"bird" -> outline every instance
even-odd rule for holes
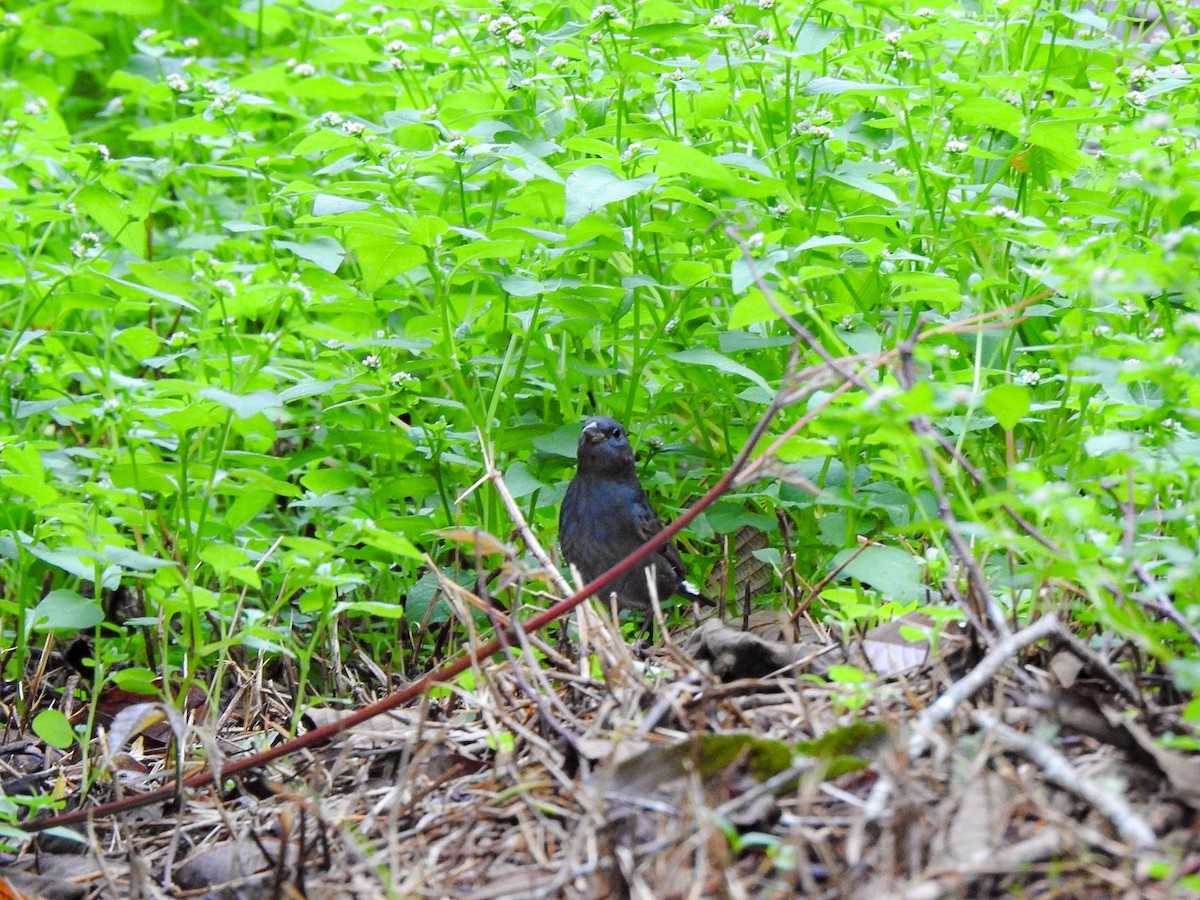
[[[664,529],[636,475],[633,453],[627,433],[619,421],[603,415],[586,420],[578,443],[577,470],[564,495],[559,518],[559,539],[565,561],[578,570],[586,584],[592,581]],[[646,560],[615,580],[604,591],[615,594],[620,608],[643,612],[651,610],[652,604],[647,572],[652,570],[657,596],[661,602],[674,594],[705,605],[716,605],[688,581],[678,548],[670,541],[651,554]]]

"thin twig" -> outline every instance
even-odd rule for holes
[[[1103,788],[1077,771],[1061,753],[1032,735],[1021,733],[999,721],[991,712],[976,709],[971,716],[978,726],[987,730],[1006,748],[1020,753],[1038,765],[1048,780],[1089,803],[1110,820],[1124,839],[1142,848],[1153,846],[1156,841],[1155,833],[1145,821],[1133,811],[1122,797]]]
[[[1046,615],[1021,631],[1002,637],[968,674],[956,682],[916,717],[908,748],[910,756],[919,756],[929,747],[928,735],[936,725],[947,719],[961,703],[968,699],[984,686],[1015,654],[1027,646],[1058,632],[1060,625],[1054,615]]]

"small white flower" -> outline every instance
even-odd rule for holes
[[[109,149],[105,143],[97,143],[95,147],[98,154],[102,159],[107,161],[111,158]]]
[[[769,10],[773,8],[775,0],[758,0],[758,6],[760,10]]]
[[[560,56],[556,56],[551,63],[551,67],[556,71],[561,71],[567,68],[570,63],[566,57]]]
[[[403,371],[397,371],[391,375],[390,380],[392,384],[398,386],[411,381],[415,380],[414,376],[407,372]]]
[[[292,70],[295,75],[302,77],[313,77],[316,73],[315,66],[309,63],[298,63]]]
[[[492,17],[490,13],[481,13],[477,18],[477,24],[481,24],[486,25],[491,21]]]
[[[213,287],[217,290],[231,297],[236,296],[236,287],[233,282],[228,279],[218,279],[213,282]]]
[[[679,317],[674,317],[667,321],[664,327],[664,332],[668,334],[672,333],[678,326],[680,321]]]
[[[1149,334],[1149,339],[1156,340],[1162,339],[1165,335],[1165,329],[1162,327],[1155,327]]]
[[[387,59],[387,64],[393,71],[402,71],[407,69],[405,62],[397,56],[392,56]]]
[[[431,117],[437,115],[438,109],[437,103],[432,104],[424,110],[424,115]]]
[[[121,406],[120,399],[113,397],[105,400],[102,406],[104,412],[109,413],[115,412],[119,410]]]
[[[526,43],[526,38],[519,28],[515,28],[506,33],[506,39],[508,43],[516,47],[523,47]]]
[[[623,160],[628,161],[632,159],[641,149],[643,145],[641,141],[634,141],[627,145],[621,156]]]
[[[378,355],[374,354],[370,354],[362,360],[362,364],[367,368],[376,369],[380,366],[380,359]]]
[[[385,47],[386,51],[390,54],[397,54],[408,50],[409,46],[404,41],[399,39],[396,39],[389,42]]]
[[[1027,369],[1021,371],[1016,379],[1018,383],[1030,386],[1036,386],[1040,381],[1040,374],[1037,370]]]
[[[949,153],[961,153],[965,151],[969,148],[969,144],[965,140],[952,137],[945,143],[945,150]]]
[[[759,44],[769,44],[774,39],[773,31],[763,28],[756,31],[753,36],[754,41]]]
[[[915,58],[912,53],[906,50],[900,50],[895,53],[896,58],[906,62],[911,61]]]
[[[187,92],[190,88],[189,82],[180,75],[176,73],[172,73],[167,76],[166,81],[169,88],[178,93]]]
[[[182,44],[184,48],[190,50],[198,48],[200,45],[200,39],[196,37],[188,37],[183,40]]]
[[[368,13],[374,17],[381,17],[387,13],[387,7],[381,4],[374,4],[369,8]]]
[[[590,15],[590,21],[593,22],[615,20],[619,18],[619,13],[615,6],[611,4],[603,4],[594,8]]]
[[[1006,218],[1010,220],[1016,220],[1020,218],[1019,213],[1012,209],[1001,204],[997,204],[988,210],[989,215]]]
[[[892,45],[898,44],[902,37],[903,33],[901,30],[895,30],[885,34],[884,38],[886,42]]]
[[[357,135],[363,132],[365,126],[361,123],[356,121],[346,121],[342,123],[342,129],[346,134]]]
[[[894,169],[893,175],[894,174],[899,177],[909,177],[913,174],[912,171],[905,167],[899,166]]]
[[[711,28],[722,29],[731,27],[733,23],[729,17],[723,13],[718,13],[710,18],[708,25]]]
[[[319,121],[328,126],[336,127],[342,124],[343,118],[339,113],[332,111],[328,111],[319,116]]]
[[[136,39],[143,41],[148,41],[154,38],[158,34],[157,29],[150,27],[141,29]]]
[[[746,243],[749,248],[753,250],[761,249],[765,239],[763,232],[755,232],[747,238]]]
[[[920,18],[933,18],[936,14],[931,8],[925,7],[921,7],[914,11],[913,16]]]
[[[603,32],[596,31],[589,35],[589,43],[594,44],[598,44],[602,41],[603,37]]]
[[[98,248],[100,244],[100,238],[93,232],[84,232],[79,237],[70,247],[72,254],[78,258],[82,258],[94,249]]]
[[[489,22],[488,27],[489,34],[497,35],[516,26],[516,21],[511,17],[507,15],[503,15]]]
[[[466,141],[460,137],[449,141],[446,145],[446,150],[451,153],[456,154],[460,154],[465,153],[467,146]]]

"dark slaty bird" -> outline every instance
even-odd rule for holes
[[[559,536],[565,561],[577,568],[585,583],[590,582],[663,530],[635,473],[634,456],[626,433],[620,423],[608,417],[594,417],[584,424],[578,447],[578,469],[566,492],[560,511]],[[656,592],[661,603],[674,594],[709,605],[714,604],[685,579],[685,570],[677,547],[670,541],[642,563],[605,588],[604,597],[615,591],[621,608],[642,611],[651,610],[651,598],[646,569],[653,567]]]

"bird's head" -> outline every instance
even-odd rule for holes
[[[578,447],[578,461],[580,471],[590,474],[615,475],[634,472],[634,457],[626,431],[620,423],[608,417],[599,416],[589,419],[583,426]]]

